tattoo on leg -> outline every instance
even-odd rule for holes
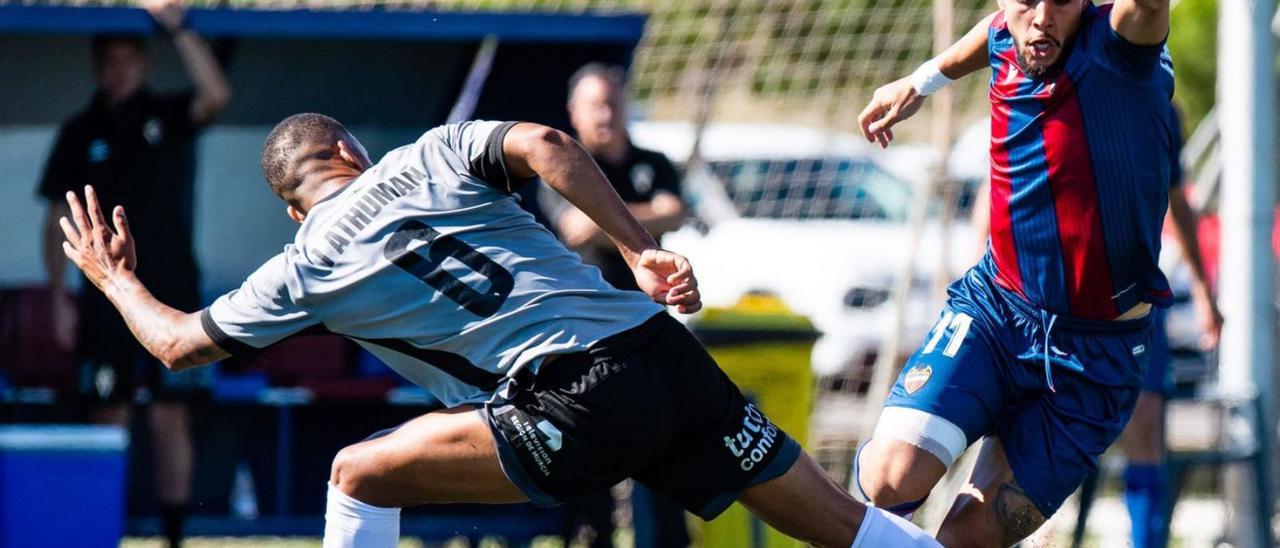
[[[1044,523],[1045,519],[1019,486],[1015,482],[1011,481],[1000,486],[996,496],[995,507],[998,518],[1004,529],[1004,545],[1009,546],[1032,534]]]

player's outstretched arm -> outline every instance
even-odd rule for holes
[[[174,371],[205,364],[230,355],[216,345],[202,329],[198,314],[181,312],[158,301],[135,276],[136,258],[134,244],[123,207],[117,205],[113,211],[114,232],[104,217],[93,188],[85,186],[85,207],[73,192],[68,192],[66,197],[75,225],[64,216],[58,221],[67,240],[63,244],[63,251],[108,298],[119,311],[137,340],[153,355]]]
[[[635,274],[640,288],[660,303],[677,306],[681,313],[692,313],[701,307],[697,283],[687,259],[677,254],[661,249],[650,234],[632,214],[586,151],[567,134],[549,127],[530,123],[519,123],[507,133],[503,142],[503,153],[509,175],[516,177],[539,177],[550,187],[589,217],[615,244]]]
[[[922,65],[912,75],[878,88],[867,106],[858,116],[858,123],[864,137],[870,142],[879,144],[884,149],[894,138],[892,127],[915,114],[923,104],[925,98],[955,80],[988,66],[988,30],[995,14],[991,14],[976,25],[963,37],[938,56]]]
[[[1138,45],[1156,45],[1162,43],[1168,35],[1170,27],[1170,0],[1115,0],[1110,17],[1110,24],[1117,33],[1131,43]]]

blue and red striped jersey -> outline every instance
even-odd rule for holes
[[[1116,33],[1109,24],[1110,6],[1097,7],[1088,2],[1078,30],[1065,44],[1058,66],[1036,79],[1019,70],[1013,38],[1001,13],[989,28],[991,127],[991,256],[997,282],[1051,313],[1090,319],[1111,319],[1143,301],[1166,307],[1171,298],[1168,281],[1158,267],[1161,232],[1179,137],[1172,118],[1173,68],[1164,46],[1135,46]]]

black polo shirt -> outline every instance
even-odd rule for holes
[[[646,203],[662,192],[668,192],[678,197],[681,193],[679,175],[673,164],[661,153],[640,148],[630,144],[624,162],[612,164],[599,157],[593,157],[623,201],[629,203]],[[606,281],[620,289],[639,290],[633,274],[619,253],[612,251],[593,261],[601,271]]]
[[[37,192],[48,200],[63,200],[66,191],[71,190],[81,194],[85,184],[92,184],[99,195],[106,217],[115,205],[123,205],[129,218],[139,257],[138,276],[164,302],[182,308],[197,306],[198,296],[198,280],[192,245],[196,137],[199,129],[191,119],[193,91],[162,95],[144,88],[114,109],[108,109],[104,95],[95,95],[86,109],[62,125]]]

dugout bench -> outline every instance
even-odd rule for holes
[[[257,535],[314,536],[323,530],[325,483],[332,458],[339,448],[441,406],[428,393],[403,381],[373,357],[346,340],[335,336],[307,336],[288,340],[249,360],[227,360],[217,366],[207,401],[192,403],[193,438],[197,457],[188,535]],[[0,424],[55,424],[81,421],[82,409],[75,403],[76,385],[73,358],[53,344],[48,293],[44,288],[0,289],[0,396]],[[539,509],[526,505],[443,505],[405,509],[401,533],[439,542],[462,535],[474,543],[484,536],[501,536],[518,545],[539,536],[559,533],[559,509]],[[142,516],[150,506],[150,474],[143,473],[150,458],[146,428],[135,428],[130,450],[131,504],[137,511],[126,523],[125,534],[151,536],[161,533],[159,520]],[[252,470],[253,485],[247,493],[237,480],[244,469]],[[247,515],[235,505],[237,497],[257,507]]]

